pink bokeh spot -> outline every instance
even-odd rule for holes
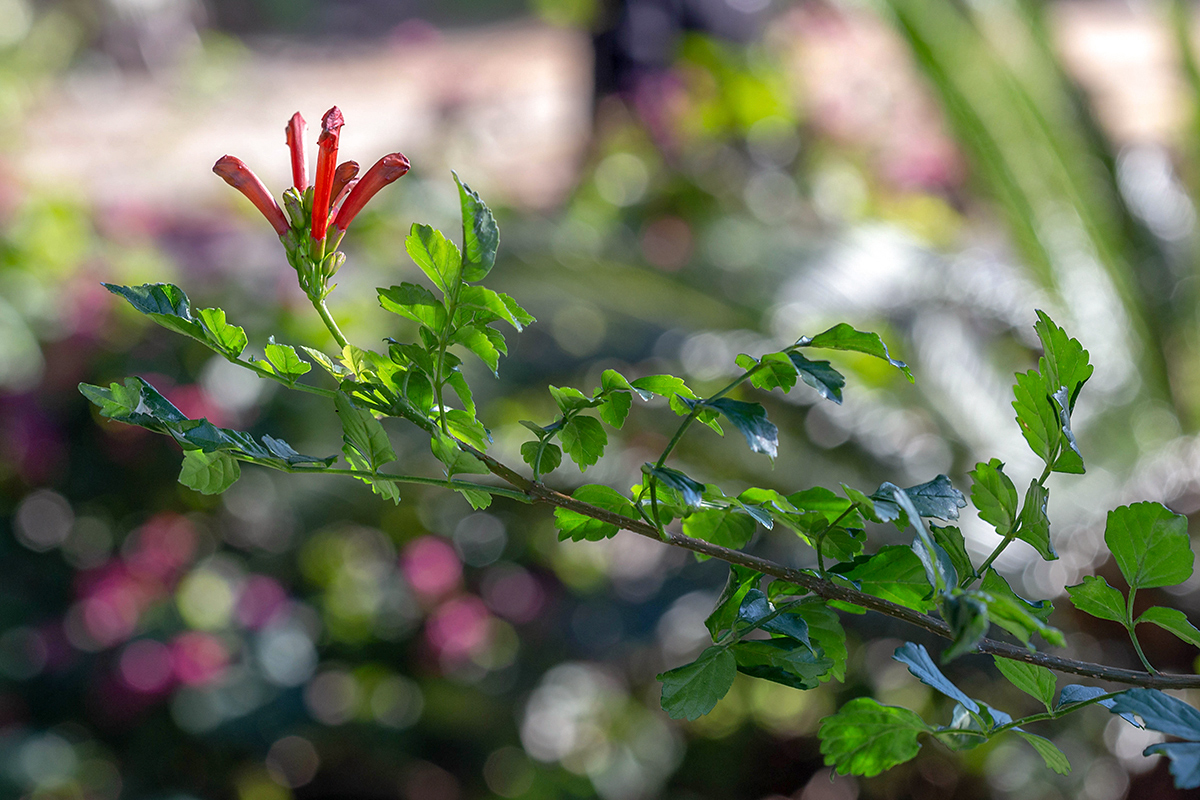
[[[174,579],[191,560],[195,549],[195,532],[191,522],[184,517],[173,514],[159,514],[149,520],[136,531],[136,546],[124,558],[132,573],[166,583]]]
[[[518,624],[532,621],[541,611],[545,601],[545,595],[536,578],[527,571],[519,567],[509,567],[495,570],[485,577],[482,588],[482,594],[489,608],[498,615]]]
[[[124,684],[135,691],[148,694],[161,692],[169,686],[173,673],[171,651],[162,643],[147,638],[132,642],[126,646],[119,660],[119,673]]]
[[[279,582],[265,575],[253,575],[244,582],[238,598],[235,612],[238,622],[244,627],[256,631],[268,624],[283,608],[287,600],[287,594]]]
[[[229,655],[225,647],[217,637],[205,633],[193,631],[176,636],[171,645],[171,657],[174,673],[182,683],[189,685],[202,685],[214,681],[223,674],[229,660]]]
[[[482,601],[476,596],[461,596],[448,601],[438,608],[429,618],[426,625],[426,637],[433,649],[446,661],[460,661],[473,655],[483,648],[488,643],[490,614]]]
[[[458,587],[462,578],[462,565],[452,545],[440,538],[433,536],[425,536],[410,542],[405,549],[401,557],[401,568],[408,581],[416,593],[427,600],[435,600],[446,595]]]

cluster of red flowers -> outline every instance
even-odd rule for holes
[[[362,177],[358,177],[359,165],[354,161],[337,162],[340,131],[344,124],[343,115],[337,107],[333,107],[324,115],[319,139],[315,179],[312,185],[312,209],[310,235],[315,244],[323,243],[329,226],[335,227],[339,237],[365,205],[376,193],[408,172],[410,163],[402,153],[394,153],[383,156]],[[288,233],[290,226],[280,206],[259,178],[238,158],[226,154],[215,163],[213,171],[250,200],[266,218],[281,237]],[[303,139],[306,123],[298,111],[291,118],[285,129],[287,142],[290,152],[294,187],[302,196],[309,188],[306,154]]]

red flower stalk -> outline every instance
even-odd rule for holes
[[[322,132],[318,140],[319,150],[314,185],[311,237],[317,242],[324,239],[328,223],[328,211],[331,201],[340,131],[344,124],[340,110],[335,106],[328,111],[322,120]]]
[[[343,234],[353,219],[373,196],[384,187],[405,175],[409,170],[410,165],[408,160],[403,154],[395,153],[385,156],[375,163],[356,184],[338,211],[332,224]]]
[[[357,175],[359,171],[359,164],[352,160],[341,163],[335,170],[331,192],[332,201],[331,208],[338,205],[340,200],[344,200],[344,195],[350,183]]]
[[[299,112],[295,112],[285,129],[286,141],[290,151],[293,180],[293,185],[302,194],[308,186],[307,163],[303,138],[305,132],[306,124],[304,119]]]
[[[238,158],[227,155],[217,161],[213,168],[214,173],[223,178],[226,182],[244,195],[266,218],[279,235],[283,236],[290,228],[280,207],[259,178]]]

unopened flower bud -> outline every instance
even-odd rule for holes
[[[308,188],[307,163],[304,142],[303,138],[306,126],[305,120],[298,111],[291,118],[285,129],[286,141],[290,151],[293,180],[293,186],[302,193]]]
[[[311,236],[313,240],[320,241],[324,239],[328,223],[328,211],[330,207],[340,133],[344,121],[340,110],[335,106],[328,111],[322,120],[322,132],[318,140],[319,148],[314,186]]]
[[[333,224],[339,231],[344,232],[355,217],[372,197],[385,186],[405,175],[409,169],[409,161],[403,154],[393,153],[383,157],[360,178],[338,211]]]
[[[213,168],[214,173],[221,177],[230,185],[246,196],[267,219],[280,237],[288,231],[289,227],[282,210],[261,181],[240,159],[227,155],[217,161]]]

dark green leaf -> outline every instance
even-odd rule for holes
[[[751,385],[768,392],[779,387],[787,394],[795,384],[797,379],[797,368],[790,358],[788,353],[782,352],[765,354],[760,360],[744,354],[738,356],[735,361],[738,366],[748,371],[761,363],[762,367],[753,373],[750,378]]]
[[[222,493],[240,478],[240,467],[237,461],[227,453],[218,451],[206,453],[200,450],[186,450],[184,454],[181,470],[178,481],[185,486],[206,495]]]
[[[844,680],[846,662],[848,654],[846,636],[836,612],[820,599],[807,599],[801,603],[789,605],[784,616],[797,616],[805,620],[811,642],[818,646],[832,662],[829,678],[839,681]]]
[[[942,654],[942,662],[946,663],[966,653],[973,651],[986,634],[990,623],[987,605],[980,599],[970,594],[943,596],[941,604],[941,614],[951,629],[953,636],[951,644]]]
[[[1055,744],[1046,738],[1020,730],[1015,730],[1016,734],[1026,740],[1042,757],[1047,767],[1061,775],[1069,774],[1072,768],[1067,758]]]
[[[801,346],[809,346],[819,348],[861,352],[885,360],[903,372],[910,382],[915,382],[913,375],[905,363],[890,357],[886,346],[878,334],[858,331],[846,323],[840,323],[832,328],[811,338],[805,337],[799,340],[797,344]]]
[[[813,388],[824,398],[838,404],[842,404],[842,389],[845,385],[845,379],[843,375],[831,366],[829,361],[811,361],[797,352],[790,352],[788,356],[799,376],[804,382]]]
[[[242,328],[229,324],[226,320],[226,312],[218,308],[209,308],[198,310],[197,316],[201,324],[207,332],[210,345],[215,349],[231,357],[235,358],[243,352],[248,342],[246,334]]]
[[[1093,373],[1093,368],[1088,362],[1088,353],[1076,339],[1071,338],[1043,312],[1038,309],[1035,327],[1043,346],[1044,356],[1039,361],[1039,369],[1045,379],[1047,387],[1052,394],[1061,387],[1067,389],[1068,402],[1064,405],[1068,413],[1072,411],[1081,388]]]
[[[534,471],[539,476],[549,474],[561,464],[562,451],[557,445],[548,442],[543,445],[539,440],[522,443],[520,450],[523,459]]]
[[[413,224],[409,235],[406,240],[406,250],[417,265],[443,294],[449,296],[460,281],[462,274],[461,256],[458,248],[438,231],[427,225]]]
[[[377,472],[379,467],[396,459],[396,455],[381,424],[367,411],[355,407],[342,391],[335,396],[335,407],[343,426],[344,452],[348,461],[354,469]]]
[[[1141,688],[1132,688],[1118,695],[1110,709],[1111,713],[1126,714],[1135,714],[1141,718],[1147,728],[1192,741],[1200,740],[1200,712],[1188,704],[1157,690]]]
[[[930,610],[934,604],[930,598],[931,588],[922,563],[910,547],[899,545],[887,545],[871,556],[862,556],[851,562],[836,565],[830,571],[841,575],[857,584],[861,591],[922,612]]]
[[[662,707],[672,719],[694,720],[710,712],[719,700],[725,696],[731,687],[737,672],[737,662],[727,648],[713,646],[708,648],[692,663],[668,671],[656,676],[663,684],[661,702]]]
[[[1194,554],[1191,549],[1186,517],[1175,513],[1158,503],[1142,502],[1109,511],[1104,538],[1127,582],[1134,588],[1148,588],[1175,585],[1187,580],[1193,573]]]
[[[125,379],[124,385],[113,383],[107,388],[81,383],[78,388],[91,402],[99,407],[101,415],[112,419],[163,433],[169,433],[180,423],[187,421],[186,417],[149,384],[138,376]]]
[[[292,384],[299,378],[311,370],[311,365],[300,359],[293,346],[277,344],[272,335],[265,348],[265,355],[272,371]]]
[[[972,478],[971,499],[978,511],[980,518],[992,525],[1000,536],[1007,536],[1016,524],[1018,512],[1018,496],[1014,484],[1003,471],[1003,464],[997,459],[992,459],[988,462],[980,462],[970,474]]]
[[[1087,472],[1071,426],[1068,391],[1066,387],[1062,387],[1050,394],[1052,403],[1059,420],[1061,439],[1059,443],[1059,454],[1053,465],[1053,471],[1062,473],[1083,474]]]
[[[964,693],[944,676],[934,664],[923,645],[907,642],[896,649],[893,656],[895,660],[908,666],[909,670],[918,680],[959,703],[972,712],[980,713],[980,705]]]
[[[760,589],[752,588],[747,591],[737,611],[737,619],[740,628],[744,631],[757,628],[795,640],[811,650],[807,622],[801,617],[782,613],[776,614],[777,609]]]
[[[1003,676],[1019,689],[1043,703],[1048,711],[1053,709],[1056,684],[1055,676],[1051,671],[1043,667],[994,655],[994,663]]]
[[[1036,632],[1049,642],[1058,646],[1066,646],[1061,631],[1048,625],[1047,621],[1053,610],[1053,605],[1044,599],[1033,603],[1016,594],[1006,580],[990,567],[985,571],[981,585],[982,596],[988,607],[990,621],[1004,628],[1028,645],[1032,634]]]
[[[452,478],[455,474],[488,474],[489,470],[485,464],[473,455],[462,450],[455,439],[436,430],[431,439],[431,451],[436,458],[443,463],[447,476]]]
[[[1099,618],[1124,623],[1126,614],[1125,598],[1118,590],[1110,586],[1103,577],[1091,575],[1085,577],[1080,584],[1066,587],[1071,602],[1078,610]]]
[[[958,509],[966,506],[966,501],[962,493],[953,487],[948,477],[944,475],[939,475],[932,480],[903,490],[921,517],[929,517],[944,520],[957,520],[959,516]],[[889,483],[883,483],[871,496],[877,514],[884,522],[904,518],[894,495],[895,486]]]
[[[1042,376],[1035,369],[1024,373],[1016,373],[1016,383],[1013,388],[1015,400],[1012,405],[1017,414],[1016,419],[1027,442],[1035,454],[1048,464],[1052,463],[1058,443],[1062,435],[1059,417],[1047,392]]]
[[[126,286],[104,283],[103,286],[112,293],[125,298],[136,309],[164,327],[206,343],[208,339],[202,326],[192,315],[190,302],[186,294],[178,287],[171,284],[157,283],[138,286]]]
[[[574,417],[563,427],[560,437],[564,451],[572,458],[579,467],[581,472],[598,461],[603,454],[607,441],[607,435],[600,422],[592,417],[579,415]]]
[[[610,538],[619,531],[617,525],[592,518],[569,509],[560,507],[555,509],[555,524],[559,531],[559,540],[594,541]],[[609,487],[601,485],[583,485],[574,491],[573,498],[580,501],[626,517],[635,517],[637,512],[628,498]]]
[[[800,645],[789,639],[771,639],[769,640],[741,641],[732,645],[731,649],[737,664],[737,670],[753,677],[760,678],[801,690],[815,688],[830,671],[832,664],[831,659],[814,653],[807,645]]]
[[[498,227],[492,213],[476,192],[459,179],[458,174],[451,172],[459,189],[463,224],[463,280],[470,282],[482,280],[490,271],[494,264],[499,241]]]
[[[756,529],[755,521],[748,515],[732,508],[696,511],[683,519],[683,531],[685,535],[732,549],[740,549],[749,543]]]
[[[657,467],[648,463],[643,468],[651,475],[663,484],[679,492],[686,505],[695,507],[701,504],[705,487],[681,472],[668,467]]]
[[[1174,776],[1176,787],[1182,789],[1192,789],[1200,787],[1200,743],[1194,742],[1173,742],[1152,744],[1143,751],[1144,756],[1159,754],[1167,755],[1170,760],[1170,772]]]
[[[776,457],[778,442],[778,428],[767,420],[765,409],[759,404],[733,400],[726,397],[708,401],[707,405],[717,409],[743,434],[751,451],[764,453],[772,458]]]
[[[904,708],[881,705],[872,698],[860,697],[845,704],[838,712],[823,719],[819,728],[820,750],[826,763],[842,775],[850,774],[867,777],[875,776],[915,757],[920,749],[918,734],[932,732],[931,728],[916,714]]]
[[[445,328],[447,317],[445,305],[429,289],[412,283],[404,282],[397,286],[377,289],[380,306],[384,309],[420,323],[439,333]]]
[[[1027,490],[1018,521],[1015,537],[1032,545],[1045,560],[1056,560],[1058,556],[1050,539],[1050,523],[1047,513],[1048,490],[1034,479]]]
[[[1154,624],[1170,632],[1193,646],[1200,647],[1200,630],[1191,624],[1184,612],[1174,608],[1160,607],[1156,606],[1148,609],[1139,616],[1135,623],[1149,623]]]
[[[930,531],[935,543],[945,551],[958,575],[964,576],[973,574],[974,568],[966,548],[964,536],[956,526],[941,527],[930,525]]]
[[[705,623],[715,643],[723,633],[731,629],[738,615],[743,599],[749,591],[757,586],[763,575],[748,568],[730,564],[730,570],[725,587],[714,608]]]

